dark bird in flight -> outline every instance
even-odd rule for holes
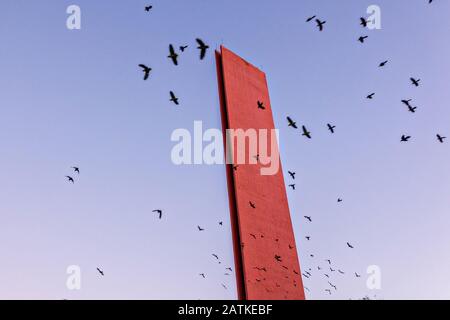
[[[227,271],[228,269],[231,273],[233,271],[231,267],[227,267],[229,268],[226,268]]]
[[[308,220],[310,222],[312,222],[312,220],[310,216],[304,216],[304,218]]]
[[[344,201],[340,198],[338,198],[337,202],[340,203]]]
[[[303,132],[303,134],[301,134],[309,139],[311,139],[311,133],[307,130],[305,126],[302,126]]]
[[[368,21],[364,18],[362,16],[360,19],[360,25],[364,28],[368,27],[367,26]]]
[[[412,113],[415,113],[417,108],[417,107],[408,106],[408,111]]]
[[[401,140],[401,142],[408,142],[410,140],[411,136],[408,136],[402,135]]]
[[[330,276],[328,274],[324,274],[324,276],[327,276],[325,277],[330,278]]]
[[[329,293],[330,296],[331,294],[331,290],[329,289],[325,289],[325,291]]]
[[[360,275],[355,272],[355,276],[358,278],[362,276]]]
[[[346,273],[340,270],[337,271],[341,274],[345,274]]]
[[[101,276],[104,276],[104,272],[100,269],[97,267],[97,270]]]
[[[262,271],[267,272],[267,269],[264,267],[255,267],[253,268],[259,271]]]
[[[305,237],[309,242],[311,238],[310,236],[305,236]]]
[[[227,289],[227,288],[223,283],[222,286],[226,291]]]
[[[289,171],[288,172],[291,177],[291,178],[295,180],[295,174],[297,173]]]
[[[158,209],[151,211],[159,214],[159,219],[163,218],[162,217],[162,210]]]
[[[277,255],[274,256],[275,260],[277,260],[278,262],[282,262],[281,256]]]
[[[72,177],[68,176],[65,177],[69,180],[67,181],[74,183],[74,179]]]
[[[309,22],[316,18],[316,15],[313,16],[308,18],[307,18],[306,22]]]
[[[288,116],[287,118],[288,122],[288,126],[293,127],[295,129],[297,129],[298,128],[296,124],[296,122],[295,122]]]
[[[409,99],[409,100],[404,99],[400,101],[402,102],[402,103],[409,107],[411,107],[410,102],[413,100]]]
[[[337,287],[333,284],[330,282],[327,283],[336,290],[337,290]]]
[[[204,229],[199,226],[197,226],[199,231],[204,231],[206,229]]]
[[[294,191],[295,189],[295,184],[290,184],[289,187],[291,187]]]
[[[149,12],[153,7],[154,6],[150,5],[145,7],[145,11]]]
[[[184,46],[180,46],[179,48],[181,52],[183,52],[189,47],[186,45]]]
[[[309,279],[309,276],[304,273],[302,273],[302,277],[303,275],[304,277]]]
[[[355,248],[348,242],[347,241],[347,246],[352,249]]]
[[[445,141],[446,137],[442,136],[438,134],[436,135],[438,140],[440,143],[444,143],[444,139]]]
[[[256,235],[252,234],[249,235],[251,236],[255,239],[256,239]]]
[[[139,64],[139,67],[141,67],[144,73],[144,80],[147,80],[149,77],[150,73],[152,69],[153,68],[147,67],[147,66],[143,64]]]
[[[197,38],[196,41],[198,44],[199,45],[198,48],[200,51],[200,59],[203,60],[206,54],[207,50],[208,48],[209,50],[209,46],[204,43],[201,39]]]
[[[219,258],[217,254],[212,254],[212,256],[216,258],[218,261],[219,259]]]
[[[220,220],[219,225],[222,226],[223,224],[222,220],[221,222]]]
[[[259,109],[265,110],[265,107],[263,102],[259,101],[257,101],[258,110]]]
[[[379,64],[379,67],[384,67],[388,62],[388,60],[384,61]]]
[[[179,105],[179,100],[175,95],[173,91],[170,91],[170,95],[171,99],[169,101],[173,102],[175,105]]]
[[[335,126],[330,125],[332,124],[327,124],[328,129],[333,135],[335,133],[334,129],[337,127]]]
[[[73,169],[75,173],[80,174],[80,171],[78,167],[72,167],[72,169]]]
[[[372,93],[370,94],[365,98],[369,99],[373,99],[373,98],[375,94],[376,93]]]
[[[335,272],[336,270],[330,267],[330,270],[331,272]]]
[[[256,205],[250,201],[249,200],[249,205],[254,209],[256,209]]]
[[[174,64],[174,65],[178,65],[178,54],[176,53],[174,48],[172,44],[170,44],[169,47],[169,53],[170,53],[168,57],[169,58],[171,59]]]
[[[413,85],[417,87],[419,87],[419,82],[421,81],[420,79],[416,79],[412,77],[410,79]]]
[[[331,260],[330,259],[328,259],[324,261],[326,261],[330,264],[328,265],[331,265]]]
[[[294,247],[295,246],[291,246],[289,243],[288,247],[290,247],[288,248],[292,250]]]
[[[239,166],[240,165],[234,165],[233,167],[234,171],[238,171],[237,170]]]
[[[202,273],[198,274],[204,278],[206,277],[204,273]]]
[[[319,31],[323,31],[324,28],[323,27],[326,22],[327,21],[322,21],[318,19],[315,19],[317,26],[319,29]]]
[[[363,43],[366,41],[364,40],[368,38],[368,36],[362,36],[358,38],[358,41],[362,43]]]

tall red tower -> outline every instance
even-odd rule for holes
[[[261,175],[261,163],[237,165],[227,165],[227,175],[237,282],[239,299],[253,300],[286,299],[293,300],[305,298],[297,250],[292,226],[281,164],[274,175]],[[265,74],[260,70],[222,46],[220,52],[216,52],[216,58],[224,137],[227,129],[268,129],[275,129]],[[264,103],[264,108],[258,108],[258,101]],[[266,142],[258,141],[258,144]]]

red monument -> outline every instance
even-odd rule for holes
[[[292,300],[305,298],[300,268],[281,165],[274,175],[261,175],[261,163],[251,164],[227,165],[228,188],[235,260],[235,266],[239,299],[252,300],[287,299]],[[266,129],[270,132],[274,125],[266,78],[263,72],[222,46],[220,52],[216,52],[218,79],[224,137],[227,129]],[[263,143],[258,135],[258,144]]]

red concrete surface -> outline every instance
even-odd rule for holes
[[[280,162],[279,171],[274,175],[260,175],[261,164],[240,164],[235,171],[231,165],[227,165],[231,220],[233,232],[236,274],[239,298],[250,300],[283,299],[296,300],[305,298],[298,257],[286,193],[286,189]],[[222,46],[221,53],[216,54],[222,113],[222,129],[274,129],[272,111],[265,74],[261,71]],[[264,102],[266,110],[257,109],[257,100]],[[281,263],[275,259],[275,255],[281,256]],[[253,202],[257,208],[252,208],[248,202]]]

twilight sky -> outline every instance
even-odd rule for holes
[[[87,1],[23,1],[3,0],[0,7],[0,299],[236,299],[234,276],[224,276],[226,266],[234,267],[224,166],[214,165],[175,166],[170,159],[172,131],[180,127],[193,131],[194,120],[202,120],[204,128],[221,128],[213,49],[204,61],[199,61],[194,38],[202,38],[214,49],[223,44],[267,73],[275,124],[280,129],[281,159],[286,181],[290,181],[286,170],[297,171],[297,191],[287,190],[302,270],[312,269],[313,277],[304,281],[309,299],[328,299],[328,281],[317,267],[327,268],[325,259],[331,258],[334,267],[346,271],[345,275],[327,272],[338,289],[330,298],[357,299],[366,296],[382,299],[450,299],[450,169],[450,140],[440,145],[435,134],[450,136],[450,85],[449,1],[405,0],[352,1],[314,0],[217,0]],[[358,22],[372,3],[381,7],[382,30],[364,30]],[[82,7],[82,30],[66,29],[66,8],[73,3]],[[80,265],[82,288],[77,292],[66,289],[67,266]],[[381,291],[366,288],[366,268],[375,264],[381,269]],[[167,58],[169,44],[189,46],[176,68]],[[313,133],[310,141],[286,125],[287,114]],[[304,20],[313,14],[327,21],[323,32]],[[138,63],[150,65],[153,69],[149,81],[143,81]],[[72,175],[71,166],[80,166],[81,173],[72,186],[64,176]],[[419,110],[413,115],[400,101],[410,97]],[[168,101],[170,89],[180,97],[179,108]],[[419,89],[410,84],[409,77],[422,78]],[[335,136],[327,132],[326,123],[337,125]],[[409,143],[399,143],[402,133],[413,136]],[[164,209],[163,220],[158,220],[152,209]],[[364,45],[356,41],[360,35],[370,36]],[[155,8],[148,14],[143,9],[150,2]],[[364,98],[371,92],[376,92],[373,102]],[[222,263],[218,265],[211,253],[219,254]],[[100,277],[95,267],[102,267],[106,277]],[[377,65],[386,59],[390,62],[381,70]],[[313,216],[313,223],[308,224],[302,216]],[[354,251],[346,247],[347,240],[355,246]],[[200,233],[197,224],[207,229]],[[356,280],[354,271],[363,276]]]

